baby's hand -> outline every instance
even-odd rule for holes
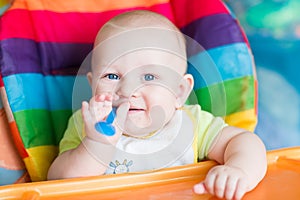
[[[248,177],[246,173],[241,169],[224,165],[218,165],[220,166],[213,167],[208,173],[205,180],[194,186],[194,192],[198,194],[202,194],[209,193],[218,197],[218,198],[233,199],[238,200],[242,198],[244,194],[248,191]]]
[[[85,102],[82,103],[82,113],[83,119],[85,126],[86,135],[91,139],[101,142],[105,144],[116,144],[121,135],[121,130],[115,127],[114,134],[99,133],[99,130],[97,130],[97,125],[101,122],[105,122],[109,114],[110,121],[114,120],[114,116],[112,116],[112,95],[108,94],[100,94],[102,95],[97,95],[91,99],[89,103]]]

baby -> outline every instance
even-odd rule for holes
[[[194,186],[194,192],[198,194],[210,193],[220,198],[233,199],[241,199],[245,193],[255,188],[265,175],[267,164],[265,147],[259,138],[254,134],[245,130],[227,125],[222,118],[212,116],[210,113],[201,110],[200,105],[184,105],[192,90],[194,83],[193,75],[187,74],[186,40],[177,28],[165,17],[149,11],[130,11],[117,16],[106,23],[99,32],[95,41],[92,59],[91,71],[87,75],[93,95],[89,102],[83,102],[81,111],[77,111],[71,118],[63,139],[60,144],[60,153],[51,166],[48,173],[48,179],[56,179],[150,170],[193,163],[206,159],[214,160],[220,164],[211,169],[204,180]]]

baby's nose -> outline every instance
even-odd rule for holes
[[[122,78],[119,83],[117,87],[117,95],[122,96],[128,98],[133,96],[136,97],[139,95],[139,88],[141,87],[141,83],[138,81],[128,77],[129,78]]]

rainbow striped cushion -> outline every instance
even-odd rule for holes
[[[58,143],[62,137],[73,108],[80,107],[72,101],[72,91],[77,71],[85,57],[92,49],[93,42],[97,32],[101,26],[113,16],[126,11],[136,9],[147,9],[163,14],[176,24],[183,32],[198,41],[207,51],[191,52],[189,60],[189,72],[194,74],[196,81],[194,93],[203,108],[225,117],[228,123],[253,130],[256,124],[256,79],[252,55],[247,41],[237,21],[220,0],[134,0],[130,1],[124,0],[115,1],[105,0],[91,0],[87,1],[77,0],[68,1],[54,0],[15,0],[12,6],[1,18],[1,72],[7,96],[9,120],[18,150],[25,163],[32,181],[45,180],[49,166],[57,154]],[[219,78],[203,78],[201,72],[197,67],[202,58],[207,53],[214,61],[216,70],[221,73]],[[224,96],[220,99],[216,94],[217,88],[223,88]],[[82,75],[82,84],[88,84]],[[225,103],[225,107],[219,106]]]

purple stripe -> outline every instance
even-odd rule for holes
[[[71,75],[76,74],[82,62],[88,54],[92,49],[93,45],[86,43],[64,43],[42,42],[36,42],[32,40],[28,39],[7,39],[1,41],[2,60],[1,61],[1,70],[2,76],[6,76],[14,74],[23,73],[40,73],[46,75]]]
[[[206,50],[220,46],[235,43],[241,42],[245,42],[243,35],[239,26],[236,21],[231,15],[227,14],[215,14],[217,15],[212,15],[205,17],[199,19],[194,21],[181,29],[182,32],[195,40]],[[198,52],[188,52],[189,55],[193,55]],[[189,48],[190,50],[194,48]]]

